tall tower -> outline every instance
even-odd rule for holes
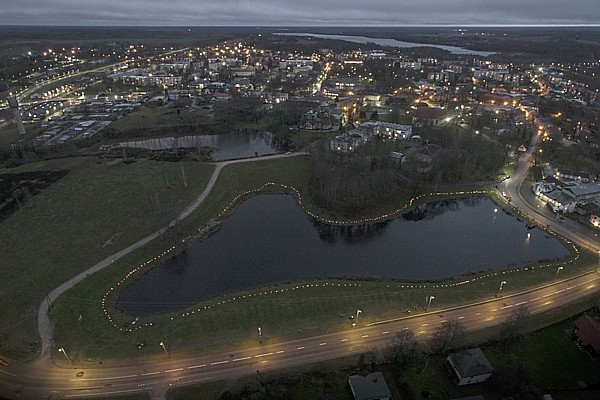
[[[14,119],[18,129],[19,134],[21,135],[25,135],[25,129],[24,125],[22,121],[21,114],[19,110],[19,107],[18,102],[16,96],[9,96],[7,99]]]

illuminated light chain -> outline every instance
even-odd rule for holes
[[[450,192],[439,192],[419,195],[411,198],[407,204],[389,213],[383,214],[377,217],[364,218],[359,220],[343,221],[324,218],[308,210],[304,207],[300,193],[297,189],[291,186],[272,182],[268,182],[257,189],[244,192],[237,195],[216,217],[222,218],[235,204],[243,198],[263,191],[267,186],[278,186],[293,193],[300,208],[308,215],[322,222],[339,225],[349,225],[369,223],[389,219],[409,209],[416,201],[428,196],[432,197],[443,196],[487,195],[495,192],[491,191],[481,190]],[[321,284],[307,284],[297,285],[290,288],[282,288],[261,292],[240,295],[176,315],[170,317],[171,322],[180,317],[186,317],[205,310],[209,310],[219,305],[256,296],[263,296],[307,288],[328,287],[362,287],[362,284],[350,283],[344,283],[330,284],[326,282]],[[397,284],[396,288],[409,289],[450,288],[464,285],[488,278],[496,277],[500,274],[504,275],[516,272],[534,270],[535,266],[523,268],[519,268],[484,274],[474,278],[453,283],[441,284],[421,284],[417,285]],[[113,285],[104,295],[101,301],[101,307],[110,324],[121,331],[130,332],[155,325],[151,321],[137,325],[133,328],[121,328],[110,314],[106,306],[108,296],[116,289]],[[151,258],[126,274],[115,286],[119,286],[132,277],[136,276],[137,272],[172,252],[177,247],[174,245],[159,255]],[[563,238],[576,255],[569,261],[570,265],[579,258],[580,254],[573,242]],[[518,209],[514,211],[525,220],[532,221]],[[560,236],[542,226],[543,231],[556,237]],[[189,235],[181,241],[182,245],[188,240],[193,239],[194,235]],[[550,263],[543,265],[539,265],[538,268],[557,266]],[[202,227],[197,231],[202,233]],[[210,224],[204,228],[211,228]]]

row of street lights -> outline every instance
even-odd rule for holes
[[[426,295],[426,312],[429,312],[430,307],[432,302],[436,297],[432,295]],[[359,316],[363,311],[357,308],[355,317],[353,319],[352,326],[354,327],[357,325]],[[502,291],[505,284],[508,282],[504,280],[499,283],[500,284],[499,288],[496,294],[496,297],[500,297]],[[69,363],[73,363],[72,362],[63,346],[57,350],[65,355],[65,357]],[[164,341],[161,341],[159,344],[162,348],[167,356],[170,357],[169,352],[166,347]],[[262,330],[260,326],[258,326],[258,333],[259,341],[262,345]],[[556,271],[555,278],[553,279],[557,279],[559,272],[564,269],[562,266],[558,266]]]

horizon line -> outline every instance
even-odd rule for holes
[[[253,25],[227,25],[223,24],[189,25],[138,25],[134,24],[112,25],[92,25],[46,24],[0,24],[0,28],[9,27],[41,27],[88,28],[189,28],[216,28],[220,27],[225,28],[251,28],[258,29],[262,28],[266,29],[271,28],[369,28],[373,29],[382,28],[579,28],[600,28],[600,24],[459,24],[399,24],[381,25],[377,27],[370,25],[263,25],[259,24]]]

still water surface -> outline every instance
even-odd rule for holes
[[[397,218],[383,223],[351,226],[335,226],[316,221],[299,209],[293,197],[288,195],[262,195],[245,200],[231,217],[222,222],[221,230],[203,241],[192,244],[186,251],[162,263],[122,293],[117,306],[131,315],[143,315],[176,310],[221,295],[251,288],[315,278],[346,277],[392,278],[419,280],[446,278],[489,269],[499,270],[533,263],[545,259],[565,258],[569,252],[559,241],[505,213],[487,197],[475,197],[431,202]]]
[[[454,46],[422,43],[400,41],[395,39],[385,38],[373,38],[361,36],[343,35],[320,34],[306,33],[273,33],[273,35],[290,36],[307,36],[324,39],[334,39],[363,44],[372,43],[376,44],[380,46],[402,48],[425,47],[429,47],[438,48],[449,52],[453,54],[468,54],[484,56],[495,54],[494,52],[484,51],[478,51]]]
[[[268,132],[234,132],[226,134],[212,135],[194,135],[190,136],[157,138],[125,142],[120,143],[121,147],[139,148],[143,149],[156,151],[161,150],[168,150],[176,148],[194,148],[209,147],[215,149],[212,158],[216,161],[220,161],[233,159],[267,155],[289,150],[283,146],[287,143],[281,143],[281,139]]]

